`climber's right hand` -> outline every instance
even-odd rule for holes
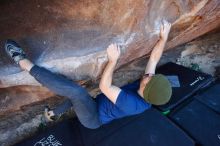
[[[121,54],[120,49],[116,44],[112,44],[108,46],[107,50],[108,60],[111,62],[117,62],[117,61],[120,56],[120,52]]]
[[[166,20],[162,20],[162,23],[160,29],[160,36],[162,40],[166,41],[168,37],[171,27],[171,23],[170,23],[167,21]]]

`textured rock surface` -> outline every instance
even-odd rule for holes
[[[50,90],[47,89],[42,87],[28,86],[18,86],[16,87],[4,88],[0,90],[0,116],[6,114],[4,113],[11,112],[16,110],[20,110],[21,107],[27,105],[31,103],[36,102],[47,99],[49,97],[54,96],[54,94],[48,91]]]
[[[118,67],[128,62],[145,55],[148,54],[158,39],[159,27],[161,19],[165,18],[173,24],[167,48],[171,48],[191,40],[219,26],[220,24],[220,0],[169,0],[165,1],[161,0],[153,1],[155,0],[104,0],[74,1],[65,0],[61,1],[37,0],[25,0],[21,1],[17,0],[9,1],[5,0],[0,2],[0,28],[1,34],[0,39],[2,45],[5,38],[13,38],[19,41],[28,53],[29,58],[39,65],[49,68],[53,71],[64,74],[70,78],[76,80],[87,79],[91,76],[94,80],[99,76],[107,60],[105,53],[105,48],[112,42],[116,42],[122,46],[123,52],[119,62]],[[0,88],[18,85],[40,85],[27,73],[22,71],[4,56],[3,48],[0,52]]]
[[[219,76],[219,72],[218,69],[220,66],[220,29],[219,29],[201,37],[200,38],[190,42],[185,45],[185,49],[184,50],[179,57],[177,62],[180,64],[181,64],[188,67],[192,67],[196,65],[198,66],[197,68],[201,71],[212,75],[215,76]]]

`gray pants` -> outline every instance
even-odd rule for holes
[[[72,106],[81,124],[88,128],[94,129],[100,127],[101,125],[98,115],[97,105],[96,103],[85,89],[77,84],[59,75],[55,74],[44,68],[35,65],[30,71],[30,74],[40,83],[44,86],[46,87],[56,94],[61,95],[59,96],[64,96],[70,99],[71,103],[67,101],[63,104],[64,108],[66,107],[64,106]],[[62,108],[58,110],[63,110]],[[56,112],[54,113],[58,112],[60,111],[54,111]]]

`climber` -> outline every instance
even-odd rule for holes
[[[122,89],[116,86],[112,85],[112,81],[113,71],[115,67],[120,56],[120,48],[115,44],[111,44],[107,49],[108,63],[103,72],[99,86],[103,94],[102,94],[94,100],[85,89],[79,85],[69,80],[64,77],[54,73],[42,67],[37,66],[27,59],[26,55],[22,48],[13,40],[7,40],[5,44],[5,49],[7,53],[23,70],[27,71],[40,83],[58,95],[67,97],[69,99],[59,106],[53,110],[48,109],[45,114],[48,119],[52,119],[53,117],[61,114],[66,111],[70,107],[72,107],[76,114],[81,124],[88,128],[94,129],[99,127],[104,124],[108,123],[115,119],[121,118],[127,116],[141,113],[146,110],[150,108],[152,104],[155,105],[162,105],[168,102],[171,96],[171,92],[172,92],[170,84],[166,77],[160,74],[155,74],[155,70],[163,52],[168,36],[171,26],[171,24],[166,21],[162,21],[160,29],[160,38],[155,46],[152,51],[150,58],[146,67],[145,74],[142,78],[140,82],[139,88],[134,92],[132,92],[127,89]]]

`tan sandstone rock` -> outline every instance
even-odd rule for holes
[[[105,49],[110,43],[115,42],[122,46],[122,54],[117,67],[119,67],[150,52],[157,41],[161,19],[166,19],[172,23],[172,28],[166,49],[172,48],[189,41],[212,30],[220,25],[220,0],[165,0],[101,0],[73,1],[65,0],[61,1],[57,0],[53,1],[45,0],[22,0],[24,1],[15,0],[13,1],[2,1],[0,7],[0,34],[1,45],[6,38],[12,38],[18,41],[25,49],[30,59],[39,65],[46,67],[55,72],[63,74],[74,80],[95,79],[99,77],[107,61]],[[28,73],[22,71],[5,56],[4,49],[0,49],[0,88],[21,85],[40,85]]]

